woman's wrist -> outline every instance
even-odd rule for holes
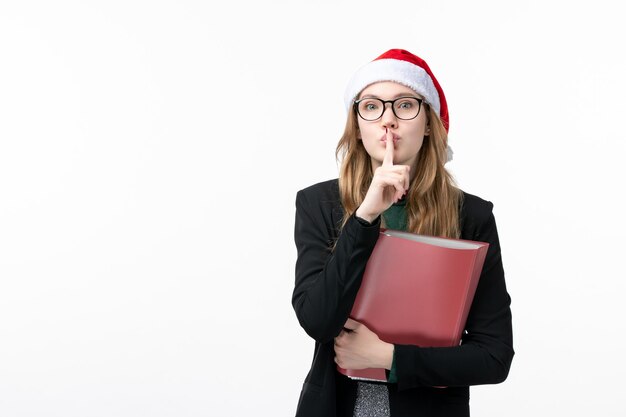
[[[381,346],[380,367],[385,368],[383,369],[391,370],[393,364],[394,348],[395,348],[394,344],[388,343],[386,342],[382,342]]]
[[[373,215],[366,213],[363,212],[360,207],[356,209],[355,216],[366,221],[370,223],[370,224],[374,222],[374,220],[379,216],[377,215]]]

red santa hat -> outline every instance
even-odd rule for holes
[[[399,49],[391,49],[362,67],[353,75],[348,84],[344,97],[346,108],[349,112],[355,99],[362,90],[373,83],[383,81],[394,81],[409,87],[422,96],[427,103],[432,107],[439,116],[446,130],[449,130],[449,117],[446,99],[442,89],[426,62],[417,56],[405,50]]]

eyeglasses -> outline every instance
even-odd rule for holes
[[[379,119],[383,114],[386,108],[386,103],[391,103],[391,107],[394,114],[398,119],[405,120],[410,120],[415,118],[418,116],[421,109],[422,99],[411,97],[400,97],[393,100],[383,100],[376,98],[366,98],[354,101],[354,104],[356,111],[361,118],[367,121],[373,121]]]

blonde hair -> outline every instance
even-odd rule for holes
[[[429,122],[430,134],[425,137],[416,161],[415,174],[406,197],[407,230],[411,232],[426,235],[456,238],[460,237],[459,211],[463,193],[457,186],[451,174],[443,167],[447,159],[447,133],[439,117],[426,103],[424,107]],[[373,177],[370,157],[359,138],[359,131],[356,112],[352,109],[348,115],[346,126],[343,135],[339,141],[336,150],[336,159],[341,161],[339,184],[340,197],[344,212],[341,228],[345,225],[349,217],[353,214],[363,201]]]

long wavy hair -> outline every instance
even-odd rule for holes
[[[463,194],[456,184],[453,177],[444,167],[447,160],[447,133],[438,115],[428,104],[424,105],[430,128],[430,134],[425,137],[416,161],[415,174],[410,184],[406,199],[407,223],[407,230],[411,232],[426,235],[455,238],[460,238],[460,225],[459,212]],[[348,115],[345,129],[336,149],[336,157],[340,164],[339,188],[341,201],[344,211],[341,228],[345,225],[348,219],[362,203],[373,178],[371,159],[360,138],[356,112],[352,109]]]

